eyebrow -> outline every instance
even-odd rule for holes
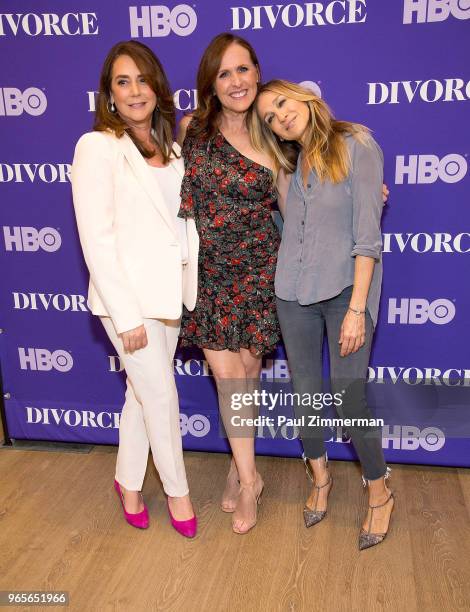
[[[121,78],[130,78],[130,76],[129,75],[121,74],[122,75],[117,75],[114,77],[112,77],[116,79]],[[139,77],[144,76],[143,74],[138,74],[137,76]]]
[[[276,97],[276,98],[273,99],[272,103],[275,107],[275,105],[277,101],[280,96],[280,94],[279,93]],[[268,115],[273,113],[271,112],[273,111],[268,111],[270,112],[265,113],[264,117],[264,121],[266,121],[266,117],[270,116]]]
[[[247,67],[250,65],[248,64],[241,64],[239,65],[238,65],[234,68],[229,68],[219,69],[218,73],[220,74],[220,73],[228,71],[242,67]]]

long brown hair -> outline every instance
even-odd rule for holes
[[[344,136],[348,134],[352,135],[364,144],[368,143],[370,132],[367,127],[354,123],[336,120],[327,104],[311,91],[297,84],[284,80],[273,80],[259,87],[258,97],[264,92],[269,91],[307,104],[310,112],[310,120],[306,129],[303,147],[303,153],[308,167],[316,172],[319,181],[329,180],[334,183],[342,182],[349,173],[351,161]],[[281,141],[279,137],[275,135],[267,123],[258,114],[254,108],[249,121],[250,135],[254,146],[260,150],[268,151],[274,163],[276,177],[281,167],[289,173],[294,172],[301,147],[297,143]]]
[[[152,157],[156,151],[147,148],[138,141],[129,127],[117,112],[110,112],[110,102],[112,71],[114,63],[119,56],[126,55],[133,60],[157,97],[157,105],[152,115],[151,126],[154,138],[163,155],[163,164],[168,163],[172,152],[173,142],[173,135],[176,119],[175,107],[168,80],[160,62],[151,49],[138,41],[132,40],[118,43],[111,48],[104,62],[100,77],[99,90],[95,115],[94,130],[99,131],[112,130],[119,139],[126,131],[142,155],[146,158]]]
[[[187,132],[193,136],[205,135],[208,139],[215,135],[217,128],[217,117],[221,109],[221,104],[213,89],[214,84],[224,53],[231,44],[236,44],[247,50],[253,63],[259,71],[259,61],[253,48],[249,42],[242,38],[230,33],[221,33],[212,40],[204,52],[199,65],[197,76],[197,87],[198,105],[192,116]]]

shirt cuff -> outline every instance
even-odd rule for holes
[[[381,246],[376,247],[368,245],[356,245],[351,252],[351,256],[354,257],[358,255],[364,256],[366,257],[370,257],[380,262],[381,256]]]

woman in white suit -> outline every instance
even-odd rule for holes
[[[194,309],[197,287],[198,238],[194,221],[178,219],[180,185],[184,170],[179,147],[173,140],[175,110],[168,82],[159,60],[149,48],[135,40],[116,44],[108,54],[102,70],[94,131],[83,135],[77,143],[72,169],[72,182],[75,211],[84,257],[90,273],[89,302],[92,312],[100,317],[106,331],[125,367],[127,378],[126,398],[121,417],[115,488],[120,497],[126,520],[135,527],[146,528],[149,522],[147,509],[140,494],[147,466],[149,446],[168,498],[168,508],[172,524],[183,536],[194,537],[197,526],[189,495],[183,459],[178,400],[173,371],[173,359],[178,337],[182,303],[189,309]]]

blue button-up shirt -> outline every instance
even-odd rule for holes
[[[275,278],[275,290],[278,298],[289,301],[297,301],[302,305],[308,305],[332,298],[340,294],[342,290],[353,284],[355,255],[371,256],[375,261],[374,272],[367,300],[367,308],[375,326],[377,321],[382,277],[382,264],[381,260],[382,240],[380,224],[382,213],[383,155],[381,149],[372,137],[367,137],[367,143],[363,144],[349,134],[345,138],[351,160],[351,169],[346,179],[336,184],[326,180],[320,184],[313,170],[309,175],[306,189],[303,184],[300,157],[288,190],[283,231]]]

